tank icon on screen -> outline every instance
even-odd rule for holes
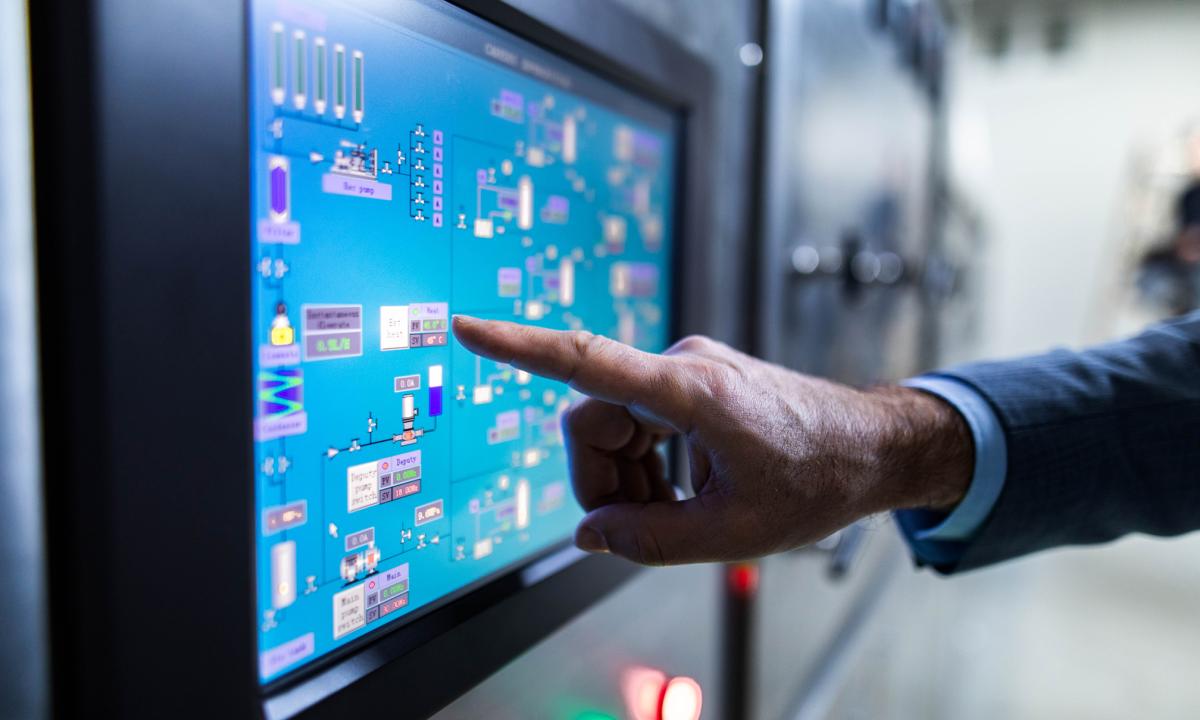
[[[415,406],[415,397],[411,394],[402,395],[402,426],[403,430],[402,434],[401,445],[407,445],[416,442],[416,439],[422,435],[423,431],[415,428],[415,420],[420,411]]]
[[[282,302],[277,304],[276,309],[276,314],[271,323],[269,338],[271,345],[280,346],[285,346],[293,344],[295,340],[295,331],[287,315],[286,305]]]

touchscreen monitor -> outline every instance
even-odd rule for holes
[[[559,418],[573,398],[566,387],[472,355],[455,342],[449,322],[455,312],[564,329],[581,327],[653,352],[666,347],[671,323],[673,228],[679,124],[673,112],[461,10],[436,1],[370,2],[251,0],[248,46],[252,285],[254,485],[260,682],[274,681],[395,627],[568,540],[581,513],[570,492]]]

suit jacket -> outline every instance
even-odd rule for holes
[[[1133,531],[1168,537],[1200,528],[1200,316],[1200,312],[1153,327],[1134,338],[1078,352],[1060,350],[1016,361],[976,363],[939,372],[971,386],[990,403],[1003,428],[1007,449],[1007,472],[1003,489],[986,520],[964,546],[959,560],[943,570],[962,571],[1056,546],[1107,542]]]

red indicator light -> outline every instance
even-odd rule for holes
[[[693,679],[689,677],[675,677],[668,682],[663,694],[660,712],[660,720],[699,720],[702,707],[702,691],[700,685]]]
[[[622,694],[630,720],[699,720],[702,706],[702,691],[700,685],[693,678],[682,676],[670,678],[662,671],[646,667],[637,666],[626,669],[622,676]]]
[[[754,564],[738,564],[727,567],[727,580],[732,591],[743,597],[754,594],[757,590],[759,578],[758,566]]]
[[[622,679],[622,694],[631,720],[660,720],[660,707],[667,676],[662,671],[644,667],[633,667],[624,671]]]

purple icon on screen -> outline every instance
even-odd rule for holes
[[[286,222],[289,218],[289,162],[286,157],[272,156],[268,162],[269,200],[270,217],[273,222],[279,223]]]

